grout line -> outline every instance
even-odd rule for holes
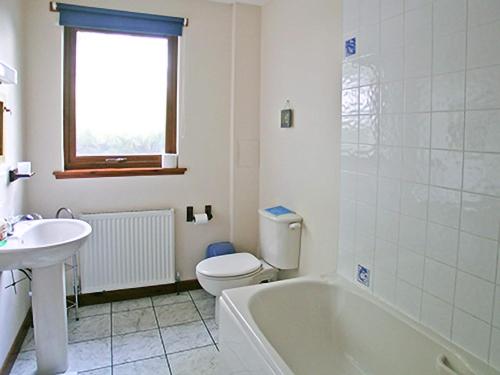
[[[196,309],[206,330],[208,333],[214,345],[216,346],[217,350],[219,350],[217,344],[214,339],[202,315],[191,294],[189,292],[189,294]],[[214,320],[215,318],[215,314],[213,318]],[[215,298],[217,298],[216,296]],[[212,319],[211,317],[210,319]]]
[[[153,302],[151,297],[150,296],[153,307],[153,310],[157,326],[157,328],[160,338],[164,352],[164,355],[167,363],[168,371],[169,369],[169,374],[172,374],[172,370],[170,364],[167,353],[164,340],[162,335],[160,326],[157,314],[156,309]]]

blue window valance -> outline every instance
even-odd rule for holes
[[[62,3],[56,3],[56,10],[60,12],[59,25],[88,29],[129,33],[146,35],[169,36],[181,36],[184,24],[184,18],[157,15],[90,7],[80,6]]]

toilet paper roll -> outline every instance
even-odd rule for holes
[[[207,214],[203,213],[204,214],[194,214],[194,224],[205,224],[209,222],[209,220]]]

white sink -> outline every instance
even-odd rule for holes
[[[6,245],[0,248],[0,272],[13,269],[32,268],[32,309],[33,313],[37,363],[37,375],[72,374],[77,372],[65,372],[68,368],[68,347],[66,301],[64,262],[67,258],[75,254],[92,231],[90,225],[84,221],[71,219],[47,219],[43,220],[24,221],[16,224],[13,236],[9,237]]]
[[[43,220],[24,221],[16,224],[13,236],[8,238],[7,244],[0,248],[0,271],[24,268],[36,268],[45,267],[59,263],[73,254],[79,249],[83,242],[92,230],[89,224],[81,220],[65,219],[45,219]]]

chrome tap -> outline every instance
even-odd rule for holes
[[[39,220],[43,219],[42,215],[41,215],[37,213],[30,213],[32,214],[18,215],[14,216],[6,219],[7,227],[7,233],[8,237],[13,235],[15,225],[23,221]]]
[[[74,219],[75,217],[71,209],[70,208],[62,207],[58,209],[56,215],[56,219],[60,217],[60,214],[64,211],[68,213],[70,215],[71,219]]]

